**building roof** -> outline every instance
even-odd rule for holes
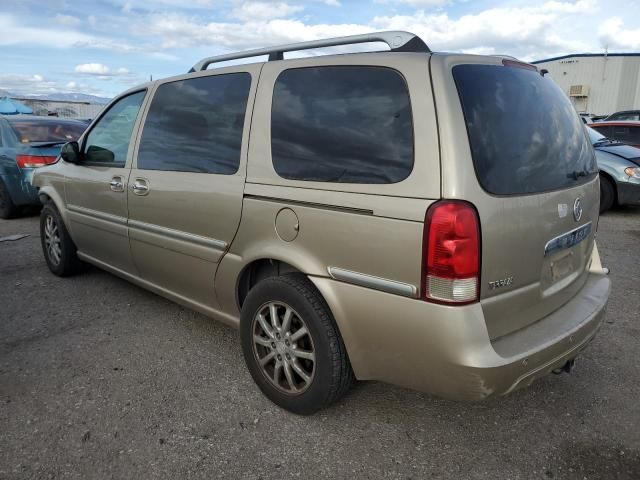
[[[612,57],[640,57],[640,52],[635,52],[633,53],[591,53],[571,54],[540,60],[533,61],[529,63],[536,64],[543,63],[552,61],[578,57],[605,57],[603,56]]]

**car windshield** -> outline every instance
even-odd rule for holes
[[[76,140],[82,134],[86,127],[85,125],[78,122],[70,121],[57,121],[47,120],[27,119],[29,120],[10,121],[10,124],[20,143],[57,142],[66,142]]]
[[[599,142],[609,140],[605,136],[590,127],[586,127],[589,138],[592,144]]]

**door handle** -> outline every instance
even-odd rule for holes
[[[130,188],[131,188],[134,194],[141,195],[145,195],[149,192],[149,188],[145,180],[140,179],[136,179],[134,183],[133,184],[132,183]]]
[[[117,177],[113,177],[109,184],[110,185],[110,189],[115,192],[120,192],[124,191],[124,183],[122,177],[115,176]]]

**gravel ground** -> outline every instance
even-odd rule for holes
[[[472,404],[451,402],[381,383],[361,382],[337,405],[312,417],[299,417],[278,409],[261,395],[244,366],[236,331],[96,269],[69,279],[59,279],[48,272],[40,250],[37,216],[0,222],[0,237],[23,232],[30,235],[22,240],[0,242],[0,478],[348,478],[640,479],[640,261],[640,208],[612,211],[601,218],[598,236],[603,263],[611,268],[613,285],[606,323],[571,375],[551,375],[510,396]]]

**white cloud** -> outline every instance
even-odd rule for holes
[[[428,7],[441,6],[449,2],[449,0],[374,0],[375,3],[384,4],[388,4],[392,3],[403,4],[413,7],[421,8]]]
[[[337,6],[337,7],[341,6],[341,2],[338,0],[323,0],[323,3],[329,6]]]
[[[80,42],[86,42],[92,39],[86,34],[72,31],[67,29],[63,30],[59,28],[31,27],[25,25],[21,25],[13,16],[0,13],[0,46],[6,46],[22,44],[46,46],[56,48],[68,48],[72,47]]]
[[[54,17],[54,21],[59,24],[65,26],[75,26],[80,24],[81,20],[77,17],[70,15],[58,14]]]
[[[268,20],[278,18],[285,18],[290,16],[295,13],[301,12],[304,8],[303,6],[290,5],[284,2],[248,1],[250,2],[244,2],[231,11],[231,16],[245,22],[251,22]]]
[[[76,65],[74,71],[77,73],[93,75],[105,75],[110,73],[110,69],[105,65],[98,63],[88,63]]]
[[[601,24],[598,30],[598,36],[603,47],[611,49],[634,50],[640,49],[640,28],[632,29],[625,29],[623,20],[619,17],[611,17]]]
[[[375,18],[373,22],[379,29],[408,30],[417,34],[434,50],[492,54],[511,54],[529,60],[548,55],[588,49],[588,45],[565,34],[561,36],[557,34],[559,24],[579,11],[586,14],[594,11],[595,3],[591,0],[581,0],[577,2],[563,2],[553,1],[537,6],[492,8],[476,14],[464,15],[456,19],[445,13],[430,14],[420,11],[414,15],[398,15]]]
[[[114,76],[126,76],[130,75],[129,70],[123,67],[112,69],[106,65],[99,63],[87,63],[83,64],[79,64],[74,68],[74,72],[80,74],[94,76],[99,79],[106,80]]]
[[[236,22],[220,22],[202,23],[183,16],[171,15],[154,15],[150,18],[146,18],[136,29],[141,34],[148,34],[160,37],[161,41],[160,45],[164,48],[180,48],[196,46],[204,46],[221,47],[235,50],[330,37],[371,32],[373,28],[367,25],[351,24],[321,24],[309,25],[300,20],[284,19],[275,19],[263,21],[250,22],[244,25]]]
[[[45,79],[42,75],[36,74],[32,75],[14,74],[0,74],[0,89],[9,91],[10,93],[15,95],[32,94],[42,94],[46,93],[57,92],[58,90],[56,82]]]

